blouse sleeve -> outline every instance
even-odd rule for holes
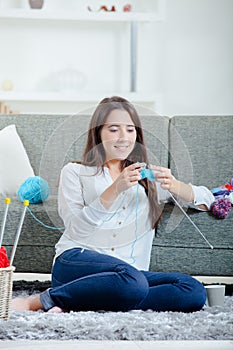
[[[190,184],[192,187],[194,194],[194,199],[193,203],[189,206],[198,209],[199,209],[198,205],[205,205],[208,209],[209,211],[211,205],[215,199],[214,195],[212,193],[207,187],[203,186],[197,186]]]
[[[194,201],[192,202],[186,203],[187,206],[198,210],[202,210],[197,206],[202,205],[206,205],[209,211],[211,205],[215,199],[212,193],[207,187],[203,186],[198,186],[190,184],[192,187],[194,194]],[[172,200],[169,191],[165,190],[162,189],[159,183],[157,183],[157,187],[158,197],[159,202],[165,202],[165,203]]]
[[[65,227],[67,227],[71,224],[77,224],[80,230],[84,229],[85,230],[92,229],[101,224],[106,217],[109,216],[109,213],[101,203],[99,196],[91,203],[88,205],[85,204],[85,200],[83,196],[83,191],[79,176],[75,168],[75,164],[69,163],[62,169],[60,177],[58,193],[58,211],[60,216],[63,220]]]

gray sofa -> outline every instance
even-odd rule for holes
[[[175,116],[171,118],[145,114],[141,115],[150,161],[154,164],[158,164],[171,168],[173,174],[183,181],[199,185],[204,185],[211,189],[227,182],[233,175],[233,163],[232,159],[233,139],[232,135],[233,125],[233,116]],[[188,208],[187,213],[215,248],[212,250],[180,210],[170,202],[164,205],[163,219],[156,233],[153,244],[150,269],[156,271],[178,271],[194,275],[233,276],[233,209],[226,219],[219,220],[208,212],[201,212]],[[30,208],[37,218],[49,226],[62,227],[62,223],[57,212],[57,187],[61,168],[67,161],[80,159],[87,131],[90,115],[81,114],[72,116],[64,115],[0,115],[0,130],[11,124],[15,124],[28,155],[35,174],[40,176],[47,180],[50,186],[51,194],[43,204],[31,204]],[[29,272],[50,273],[54,254],[54,247],[63,230],[53,230],[43,226],[27,212],[14,261],[17,272]],[[15,234],[22,210],[22,204],[12,197],[12,203],[9,209],[8,218],[3,244],[10,255]],[[4,206],[4,198],[0,196],[0,221],[3,216]]]

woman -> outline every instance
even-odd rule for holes
[[[114,96],[101,101],[94,112],[90,122],[88,136],[82,162],[66,164],[61,172],[58,197],[59,213],[64,222],[65,230],[56,246],[56,254],[52,271],[52,287],[41,294],[23,299],[13,299],[12,308],[16,310],[35,310],[42,309],[49,312],[96,310],[126,311],[136,309],[162,311],[177,311],[188,312],[200,310],[205,303],[206,295],[203,285],[195,279],[185,274],[152,272],[148,271],[153,237],[161,216],[160,202],[169,200],[170,193],[191,205],[206,211],[214,199],[208,188],[183,183],[175,179],[168,168],[149,165],[140,119],[133,105],[123,98]],[[146,178],[142,179],[141,172],[145,164],[149,167],[157,181],[150,181]]]

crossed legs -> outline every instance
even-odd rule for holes
[[[21,306],[18,298],[12,301],[12,310],[18,309],[35,310],[41,309],[53,311],[69,310],[78,311],[96,311],[100,310],[111,311],[126,311],[134,309],[140,309],[144,310],[151,309],[157,311],[175,311],[190,312],[199,310],[203,307],[206,297],[205,290],[201,283],[187,275],[179,273],[167,273],[140,271],[119,259],[92,251],[77,248],[66,251],[57,258],[52,271],[52,287],[44,292],[40,295],[32,296],[21,302]]]

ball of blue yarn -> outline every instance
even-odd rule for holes
[[[22,202],[24,202],[24,200],[29,200],[30,204],[33,204],[40,203],[46,200],[50,193],[49,185],[48,185],[47,181],[42,178],[38,176],[33,176],[35,177],[30,177],[26,179],[20,187],[17,193],[18,199]]]

